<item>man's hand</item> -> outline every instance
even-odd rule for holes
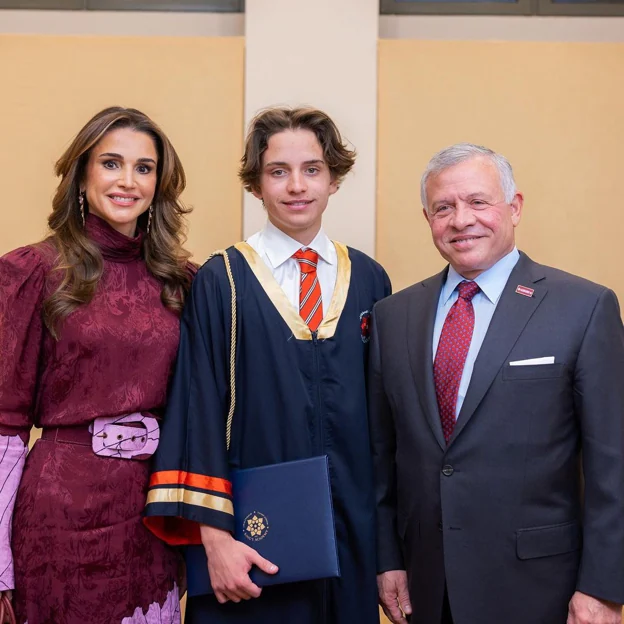
[[[406,624],[407,622],[405,615],[411,615],[412,611],[408,590],[407,575],[404,570],[391,570],[383,573],[377,576],[377,581],[379,600],[385,614],[393,624]]]
[[[277,566],[260,556],[256,551],[242,543],[235,540],[229,532],[209,526],[203,525],[200,529],[201,537],[206,553],[211,584],[217,599],[222,604],[230,600],[237,603],[241,600],[260,597],[261,589],[250,580],[249,572],[254,564],[268,574],[275,574],[278,570]]]
[[[569,604],[568,618],[566,624],[622,624],[622,605],[600,600],[577,591],[573,596]]]

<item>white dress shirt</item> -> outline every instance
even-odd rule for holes
[[[317,274],[321,290],[323,316],[327,311],[333,295],[337,276],[337,254],[334,245],[321,228],[309,246],[303,246],[297,241],[288,236],[268,220],[264,229],[251,236],[247,242],[258,254],[267,266],[295,309],[299,310],[299,295],[301,276],[300,266],[298,261],[292,257],[294,253],[302,249],[312,249],[320,255],[317,266]]]

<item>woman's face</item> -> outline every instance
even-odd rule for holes
[[[109,132],[92,148],[88,162],[82,190],[85,192],[89,211],[104,220],[115,229],[125,235],[131,237],[135,236],[138,217],[149,208],[153,200],[157,183],[157,168],[158,156],[155,142],[149,134],[128,128],[119,128]]]

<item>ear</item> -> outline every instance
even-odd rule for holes
[[[524,199],[522,193],[518,192],[514,197],[510,203],[512,224],[514,228],[519,224],[521,217],[523,206]]]
[[[258,200],[262,201],[263,198],[261,193],[259,189],[252,188],[251,191],[251,192],[255,198],[256,197]]]
[[[430,224],[430,216],[426,208],[423,208],[422,213],[428,224]]]
[[[330,184],[329,190],[329,194],[332,195],[336,193],[340,187],[340,184],[338,180],[332,177]]]

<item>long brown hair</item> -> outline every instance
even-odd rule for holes
[[[110,107],[96,114],[80,131],[55,165],[55,173],[61,179],[53,199],[53,209],[48,221],[52,234],[49,239],[55,246],[58,257],[53,269],[61,274],[61,281],[55,292],[43,302],[43,316],[45,325],[57,340],[59,328],[63,320],[79,306],[92,300],[103,271],[103,260],[100,250],[86,235],[79,205],[79,196],[91,150],[105,135],[115,129],[126,128],[147,134],[154,140],[158,154],[156,190],[152,204],[153,214],[149,234],[145,236],[143,254],[149,272],[163,283],[161,298],[165,306],[179,313],[190,288],[191,277],[187,265],[190,254],[183,247],[185,239],[185,215],[191,210],[183,205],[179,198],[186,185],[186,178],[178,155],[164,132],[145,114],[133,108]],[[139,217],[138,226],[146,230],[147,211]]]
[[[286,107],[275,107],[262,110],[250,123],[239,173],[239,177],[245,189],[250,192],[259,190],[260,178],[262,170],[262,155],[267,148],[269,139],[275,134],[288,130],[309,130],[315,134],[323,151],[324,158],[330,171],[332,179],[340,183],[354,165],[356,152],[347,148],[336,125],[330,117],[321,110],[305,107],[290,108]]]

